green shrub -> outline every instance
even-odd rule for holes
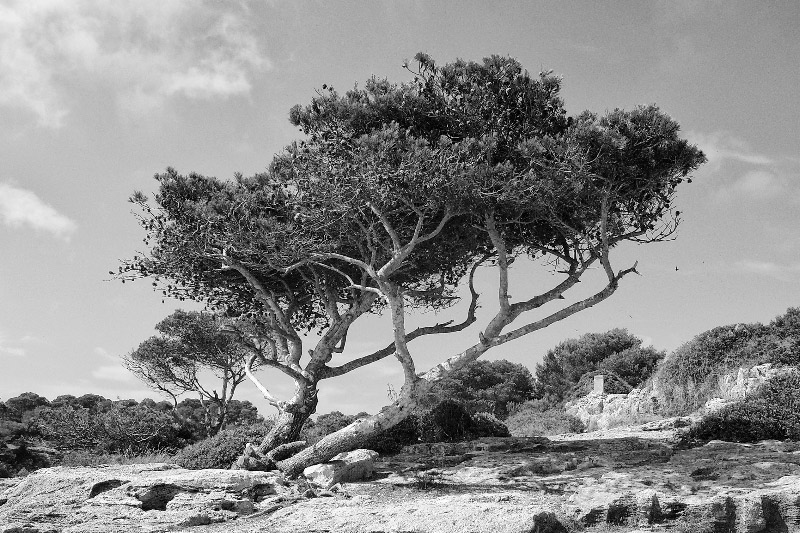
[[[221,431],[214,436],[186,447],[181,450],[174,456],[173,461],[184,468],[193,469],[220,468],[228,469],[243,451],[247,443],[259,443],[270,430],[271,423],[264,423],[249,426],[239,426]]]
[[[553,435],[565,433],[579,433],[585,430],[583,423],[577,418],[566,413],[563,409],[555,408],[546,408],[546,403],[533,401],[522,405],[506,419],[505,423],[511,435],[518,437],[541,436]]]
[[[765,384],[753,395],[739,402],[727,406],[705,417],[689,430],[685,438],[687,442],[704,441],[715,439],[736,442],[754,442],[767,439],[783,439],[800,440],[800,371],[796,370],[773,378]]]

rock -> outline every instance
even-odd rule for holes
[[[342,483],[358,481],[369,479],[374,474],[374,463],[380,454],[371,450],[359,449],[349,452],[341,453],[328,462],[309,467],[304,470],[303,474],[308,481],[316,485],[327,489],[338,483]]]
[[[0,524],[7,524],[11,531],[49,531],[69,533],[163,531],[172,528],[217,523],[252,514],[259,510],[259,502],[269,495],[288,491],[281,474],[273,472],[253,472],[237,470],[186,470],[170,464],[141,464],[137,465],[107,465],[99,467],[57,467],[38,470],[4,491],[5,504],[0,505]]]

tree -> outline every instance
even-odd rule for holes
[[[203,413],[203,420],[206,436],[213,435],[225,426],[229,420],[228,413],[236,389],[246,378],[248,358],[252,356],[224,328],[231,325],[232,321],[212,313],[176,311],[155,326],[160,335],[151,337],[140,344],[138,348],[123,357],[123,364],[149,387],[167,394],[172,398],[177,412],[179,412],[177,397],[185,393],[195,393]],[[211,373],[218,383],[219,390],[208,385],[204,373]]]
[[[206,302],[209,306],[259,322],[262,333],[236,332],[254,351],[263,353],[262,363],[291,377],[296,383],[293,398],[281,401],[259,382],[266,399],[281,410],[275,425],[260,446],[250,447],[239,466],[264,469],[275,464],[290,475],[369,440],[409,416],[435,383],[494,348],[548,326],[609,298],[637,265],[614,270],[610,250],[625,242],[658,242],[672,237],[680,217],[671,205],[677,186],[705,160],[702,152],[678,136],[679,125],[653,105],[599,116],[588,111],[568,118],[559,95],[561,80],[548,71],[532,77],[514,59],[493,56],[480,63],[460,61],[439,67],[425,54],[418,54],[412,82],[397,84],[375,78],[342,95],[326,85],[307,107],[293,107],[289,118],[307,136],[276,156],[266,173],[227,181],[169,170],[156,176],[160,186],[152,204],[140,191],[130,198],[139,208],[149,251],[122,264],[119,274],[124,281],[150,276],[169,295]],[[318,384],[389,356],[397,358],[405,378],[396,400],[374,416],[361,419],[305,449],[295,441],[303,423],[316,409]],[[417,370],[410,343],[423,335],[458,333],[475,322],[478,296],[473,275],[482,264],[497,270],[497,312],[483,327],[477,342],[423,373]],[[393,341],[373,353],[342,363],[333,360],[345,351],[348,331],[364,314],[385,311],[393,322]],[[518,264],[546,263],[561,278],[541,294],[510,296],[508,268],[520,256],[532,259]],[[415,310],[437,310],[457,304],[462,286],[470,290],[465,319],[406,330],[406,315]],[[593,293],[562,302],[595,264],[604,278]],[[320,339],[305,353],[303,333],[316,331]],[[547,304],[562,305],[548,315],[526,318]]]
[[[586,373],[602,370],[613,374],[631,387],[636,387],[645,381],[654,371],[657,364],[666,354],[662,351],[658,351],[651,347],[641,347],[642,340],[623,329],[616,328],[603,333],[587,333],[578,338],[565,340],[547,352],[542,362],[536,366],[535,375],[534,398],[546,401],[551,404],[557,404],[565,400],[567,395]]]
[[[533,378],[527,367],[504,360],[486,361],[478,360],[461,368],[439,381],[432,391],[432,396],[438,400],[455,399],[465,407],[470,414],[487,412],[502,420],[507,419],[509,406],[520,404],[533,398]]]

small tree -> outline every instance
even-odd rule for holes
[[[289,117],[307,136],[276,156],[267,173],[226,181],[170,170],[156,177],[160,186],[153,206],[141,192],[131,198],[141,208],[149,254],[124,263],[119,272],[123,280],[153,276],[173,296],[198,300],[261,321],[262,333],[237,332],[256,351],[263,347],[264,363],[290,376],[297,384],[292,399],[280,401],[259,383],[262,393],[282,411],[268,436],[239,462],[241,467],[266,468],[276,464],[290,475],[367,441],[412,414],[434,384],[492,349],[569,317],[610,297],[636,265],[614,270],[610,250],[624,242],[658,242],[673,236],[680,214],[671,207],[676,188],[704,159],[703,154],[678,136],[678,125],[654,106],[612,111],[602,117],[588,111],[568,118],[559,95],[561,80],[550,73],[531,76],[513,59],[495,56],[478,63],[459,61],[439,68],[430,57],[419,53],[413,81],[397,85],[377,79],[342,95],[326,85],[308,107],[294,107]],[[375,415],[359,420],[294,454],[303,444],[294,444],[304,421],[316,410],[319,383],[357,369],[392,355],[403,368],[404,383],[395,402]],[[483,264],[496,268],[498,311],[485,324],[476,342],[425,372],[418,372],[409,343],[424,335],[459,332],[475,322],[478,296],[473,273]],[[393,341],[372,353],[338,365],[333,359],[345,351],[348,331],[364,314],[386,310],[393,324]],[[531,296],[509,291],[509,269],[515,258],[524,257],[547,264],[562,277],[549,289]],[[461,286],[469,286],[469,303],[464,320],[406,330],[406,315],[416,309],[436,310],[456,304]],[[596,291],[565,303],[558,309],[518,325],[511,325],[548,304],[559,304],[595,264],[605,276]],[[316,330],[320,340],[307,353],[303,348],[303,333]]]
[[[151,337],[140,344],[138,348],[123,357],[123,364],[149,387],[167,394],[172,398],[178,414],[178,396],[185,393],[195,393],[203,413],[203,420],[206,436],[213,435],[225,426],[229,420],[228,412],[236,389],[246,379],[248,359],[251,355],[224,328],[231,326],[232,321],[211,313],[177,311],[156,325],[159,335]],[[210,374],[217,380],[214,385],[208,386],[208,377],[204,374]],[[253,361],[250,368],[260,363]]]

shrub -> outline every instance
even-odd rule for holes
[[[486,411],[501,420],[507,418],[509,406],[529,400],[533,397],[533,377],[526,366],[503,360],[488,361],[477,360],[451,374],[436,384],[429,394],[429,400],[432,404],[456,397],[470,415]]]
[[[364,445],[365,448],[376,451],[381,454],[397,453],[403,446],[413,444],[419,441],[419,418],[413,415],[411,415],[396,425],[373,438]]]
[[[472,419],[464,406],[457,402],[450,400],[444,400],[422,414],[419,418],[419,439],[423,442],[455,442],[468,440],[472,429]]]
[[[800,440],[800,371],[795,370],[786,374],[776,376],[766,383],[753,395],[739,402],[727,406],[705,417],[688,431],[686,438],[687,442],[717,439],[736,442],[754,442],[766,439],[783,439]]]
[[[710,398],[716,395],[720,376],[737,368],[769,363],[779,365],[800,365],[800,308],[790,308],[784,315],[776,318],[769,325],[755,324],[736,324],[717,327],[700,334],[674,351],[660,366],[654,378],[658,383],[663,396],[664,414],[685,414],[699,408]]]
[[[186,447],[181,450],[174,456],[173,461],[184,468],[193,469],[222,468],[227,470],[244,450],[247,443],[257,443],[265,437],[271,426],[269,422],[248,426],[239,426],[221,431],[214,436]]]
[[[489,413],[477,413],[472,416],[472,427],[470,432],[472,438],[491,437],[509,437],[510,433],[506,424]]]
[[[546,404],[534,401],[524,404],[511,414],[505,422],[511,435],[521,437],[554,435],[565,433],[579,433],[585,430],[583,423],[577,418],[566,413],[563,409],[555,408],[548,408]]]
[[[551,407],[556,407],[566,400],[570,392],[581,383],[581,378],[588,373],[601,370],[614,373],[632,387],[637,387],[651,376],[659,361],[664,358],[665,354],[650,347],[641,347],[642,340],[623,329],[614,329],[603,333],[588,333],[576,339],[568,339],[547,352],[542,362],[536,366],[535,377],[534,398],[547,401]],[[619,382],[610,382],[610,392],[629,393],[628,387]]]

